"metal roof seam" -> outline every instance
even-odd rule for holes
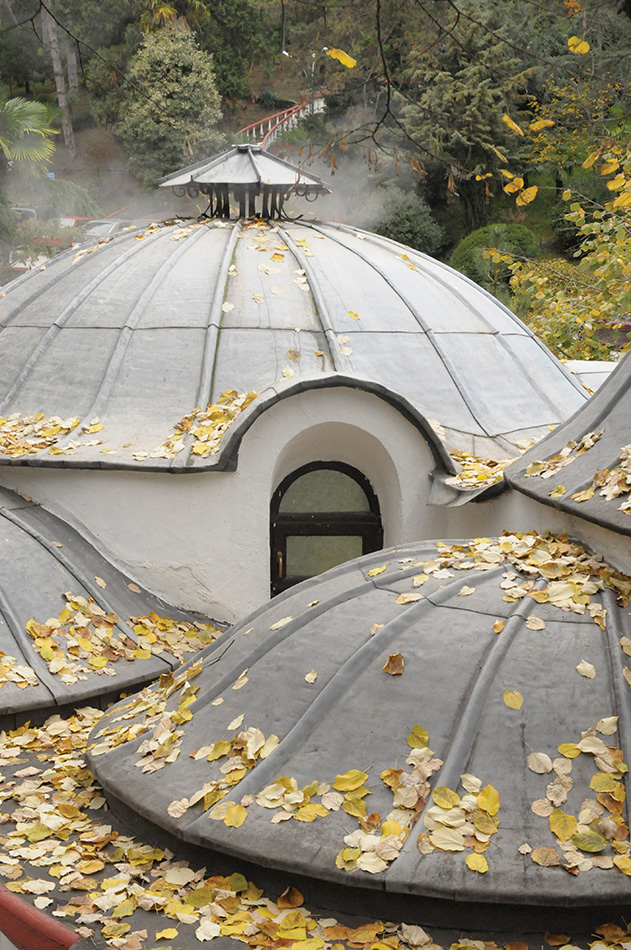
[[[278,647],[294,633],[307,612],[310,621],[318,617],[339,604],[342,600],[346,600],[346,595],[342,598],[339,593],[332,597],[325,599],[312,608],[308,608],[304,613],[296,617],[268,636],[253,650],[251,655],[252,661],[257,661],[265,656]],[[221,679],[215,679],[211,687],[197,695],[197,701],[200,705],[202,701],[214,699],[222,690],[236,681],[241,673],[242,667],[240,658]],[[348,589],[352,595],[365,589],[366,583],[363,581]],[[258,610],[257,615],[269,611],[269,601]],[[251,627],[256,616],[248,615],[248,622]],[[295,585],[292,591],[294,594],[298,585]],[[273,605],[277,604],[276,597]]]
[[[629,763],[631,759],[631,705],[628,700],[628,686],[623,675],[624,664],[622,659],[624,655],[620,643],[622,633],[613,592],[605,588],[602,595],[607,608],[607,615],[604,633],[608,646],[608,651],[616,709],[612,711],[618,716],[618,733],[625,763]],[[626,801],[627,819],[627,824],[631,818],[631,803],[628,796]]]
[[[223,251],[209,313],[205,334],[205,340],[200,372],[200,380],[197,393],[196,406],[200,406],[204,409],[210,404],[218,350],[220,330],[223,319],[222,305],[226,290],[229,269],[238,237],[242,229],[241,222],[236,222],[230,233]],[[185,449],[177,455],[170,467],[174,471],[182,471],[188,466],[192,451],[192,441],[187,432],[184,437]]]
[[[29,297],[22,301],[8,314],[0,320],[0,330],[4,328],[15,316],[53,286],[69,274],[94,259],[87,254],[75,259],[76,248],[71,248],[67,252],[51,258],[45,269],[54,267],[56,272],[52,275],[47,275],[46,279],[38,289]],[[13,292],[23,284],[31,280],[37,280],[40,274],[40,270],[32,270],[7,285],[5,293]],[[115,243],[122,243],[136,237],[136,233],[121,235]],[[70,261],[69,266],[62,270],[61,264]]]
[[[241,780],[239,790],[242,795],[253,794],[273,780],[276,775],[281,774],[290,756],[304,745],[305,741],[320,721],[324,710],[329,713],[337,702],[345,698],[348,686],[356,680],[358,673],[377,658],[410,622],[410,616],[425,613],[429,606],[428,601],[420,601],[411,604],[397,617],[385,625],[371,637],[367,632],[368,638],[338,669],[305,710],[296,719],[291,729],[267,758]],[[329,603],[329,610],[332,604],[347,602],[357,593],[364,591],[373,585],[365,582],[338,594]]]
[[[294,256],[304,270],[309,282],[310,289],[316,305],[316,312],[329,347],[329,354],[335,370],[342,373],[348,368],[339,351],[336,334],[333,327],[329,311],[321,291],[310,262],[304,257],[286,229],[279,226],[279,231],[291,249]]]
[[[32,351],[17,379],[11,387],[0,404],[0,412],[4,410],[18,393],[31,374],[40,358],[48,349],[60,330],[85,299],[108,277],[123,263],[141,251],[148,243],[152,243],[164,232],[158,232],[131,247],[105,268],[84,287],[64,309],[49,328]]]
[[[438,357],[446,367],[454,385],[475,421],[486,435],[493,438],[499,433],[491,433],[478,416],[474,407],[467,397],[467,393],[460,379],[456,369],[449,357],[446,349],[438,345],[437,339],[438,335],[426,324],[415,305],[410,302],[405,294],[399,290],[383,269],[370,260],[358,250],[349,247],[340,241],[336,242],[345,247],[374,269],[381,276],[412,314],[426,334]],[[313,225],[308,225],[319,232],[321,229]],[[329,235],[330,239],[336,241],[337,239]]]
[[[55,681],[54,675],[50,673],[48,666],[38,652],[33,650],[29,637],[14,613],[9,599],[6,594],[0,582],[0,613],[4,618],[14,639],[19,647],[24,659],[35,671],[42,686],[49,693],[52,700],[56,699]]]
[[[163,263],[144,289],[139,297],[123,327],[113,352],[103,374],[101,384],[85,417],[90,419],[102,411],[111,393],[121,367],[124,356],[134,331],[138,326],[139,321],[149,302],[154,296],[158,288],[168,274],[170,269],[185,252],[204,235],[204,227],[185,239]]]
[[[99,605],[109,613],[115,613],[112,604],[101,588],[97,586],[88,573],[79,569],[63,551],[55,546],[44,536],[42,532],[34,528],[23,518],[8,510],[2,510],[2,516],[11,522],[17,527],[22,530],[37,542],[56,560],[62,565]],[[131,639],[136,639],[133,631],[126,621],[119,618],[117,625],[122,628]]]
[[[531,338],[535,341],[539,348],[549,356],[550,352],[547,347],[522,320],[497,298],[466,275],[456,271],[461,280],[481,293],[491,300],[493,304],[502,310]],[[333,227],[337,227],[341,230],[346,230],[351,233],[355,230],[365,234],[367,239],[376,244],[382,243],[398,248],[398,243],[389,238],[359,229],[353,229],[343,225],[338,225],[331,223]],[[409,252],[416,257],[430,261],[440,269],[454,272],[454,268],[442,261],[436,259],[415,248],[408,247]],[[584,389],[574,374],[569,371],[561,361],[557,361],[565,376],[580,393],[584,394]]]

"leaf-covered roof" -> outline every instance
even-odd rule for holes
[[[453,544],[428,542],[407,545],[347,563],[272,600],[171,677],[110,709],[90,738],[89,762],[108,794],[181,839],[267,866],[339,884],[454,900],[577,906],[628,901],[630,860],[624,786],[631,746],[631,720],[627,696],[631,675],[627,663],[631,580],[565,538],[506,534],[502,537]]]
[[[4,488],[0,491],[0,717],[19,716],[114,694],[152,680],[178,665],[218,635],[217,628],[188,613],[170,607],[158,598],[146,592],[115,568],[71,527],[39,506]]]
[[[516,490],[532,497],[538,501],[625,535],[631,535],[631,355],[628,354],[582,408],[505,470],[505,480]]]
[[[224,437],[195,414],[220,401],[238,400],[288,381],[307,387],[322,379],[348,377],[353,385],[378,386],[393,400],[406,401],[437,428],[445,447],[493,457],[515,455],[515,443],[540,437],[583,403],[585,391],[520,321],[490,295],[447,266],[389,240],[350,228],[326,224],[245,225],[220,221],[125,231],[120,237],[54,258],[47,266],[9,284],[0,297],[0,463],[113,468],[202,469],[222,464]],[[39,440],[23,428],[43,421],[44,441],[40,448],[14,448],[12,426],[30,441]]]

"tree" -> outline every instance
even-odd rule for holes
[[[553,351],[562,356],[582,359],[611,357],[615,352],[628,349],[631,343],[631,144],[609,140],[590,155],[583,164],[584,170],[595,169],[605,181],[611,199],[602,204],[584,199],[568,189],[563,196],[570,209],[565,218],[576,228],[578,243],[578,267],[562,260],[520,261],[508,255],[499,255],[513,270],[511,282],[515,304],[525,320]],[[493,250],[488,252],[494,259],[499,254]]]
[[[200,46],[213,56],[217,87],[224,100],[234,101],[245,98],[250,91],[248,72],[259,63],[264,63],[269,52],[270,36],[273,32],[268,0],[214,0],[208,17],[202,20],[197,30]]]
[[[184,164],[190,163],[216,149],[222,142],[216,126],[221,117],[219,97],[215,87],[212,59],[198,47],[192,34],[178,23],[147,36],[140,49],[130,62],[128,73],[130,100],[122,105],[117,134],[129,155],[132,168],[149,187],[156,179]]]
[[[185,18],[189,25],[194,29],[198,28],[203,20],[209,18],[208,4],[203,0],[141,0],[141,11],[140,22],[143,28],[149,32],[174,24],[180,18]]]
[[[16,223],[6,201],[5,192],[6,177],[10,168],[30,174],[39,174],[54,150],[53,136],[54,132],[48,125],[48,112],[44,104],[25,100],[19,96],[0,103],[0,259],[7,260],[12,246]]]
[[[16,87],[23,87],[26,97],[31,95],[31,82],[42,79],[45,71],[39,53],[39,41],[30,23],[20,23],[17,18],[9,0],[0,0],[0,22],[4,28],[0,48],[0,79],[8,85],[9,98],[16,95]],[[20,10],[20,20],[24,19],[25,14],[36,15],[37,7],[29,1]]]
[[[390,199],[385,215],[375,228],[375,232],[431,255],[435,253],[443,242],[443,230],[433,216],[427,203],[421,196],[414,193],[405,193],[396,189],[396,196],[388,195]]]
[[[5,177],[10,167],[15,166],[16,170],[32,174],[39,174],[55,149],[52,137],[56,132],[48,126],[48,110],[43,104],[17,97],[0,102],[0,190],[2,189]]]
[[[58,101],[61,114],[62,128],[64,142],[74,159],[76,155],[76,148],[70,110],[68,103],[65,79],[61,59],[57,23],[47,8],[42,6],[40,12],[42,31],[42,39],[45,46],[49,51],[52,62]]]
[[[482,176],[496,171],[503,155],[517,160],[520,143],[512,137],[503,116],[515,117],[523,104],[531,71],[506,43],[497,39],[498,18],[497,5],[481,5],[473,0],[461,0],[459,6],[474,15],[476,19],[457,18],[450,31],[438,4],[434,4],[439,27],[434,26],[435,44],[430,57],[420,57],[419,48],[427,42],[427,34],[413,46],[409,59],[414,65],[408,69],[408,105],[403,109],[402,117],[408,135],[424,149],[426,155],[433,155],[441,162],[449,190],[460,198],[467,228],[471,230],[485,223],[490,192]]]

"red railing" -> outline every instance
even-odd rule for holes
[[[74,946],[77,950],[84,943],[77,933],[32,906],[0,885],[0,930],[17,950],[68,950]]]
[[[324,108],[324,97],[320,92],[314,96],[313,103],[306,97],[298,104],[287,109],[273,114],[247,126],[237,132],[237,136],[246,135],[257,144],[261,144],[263,148],[267,148],[281,133],[295,127],[300,119],[314,112],[321,112]]]

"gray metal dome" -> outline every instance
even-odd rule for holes
[[[631,580],[562,537],[506,534],[499,539],[408,545],[349,562],[284,594],[234,627],[228,638],[159,684],[110,709],[92,734],[88,762],[109,795],[183,841],[305,877],[397,895],[509,905],[584,906],[629,904],[631,863],[624,784],[631,748],[630,670],[625,666],[630,614],[620,606],[631,593]]]
[[[631,352],[621,362],[588,402],[567,421],[505,470],[506,481],[515,490],[562,511],[610,529],[623,536],[631,536]]]
[[[578,383],[519,320],[490,295],[447,266],[384,238],[339,225],[295,222],[271,225],[219,221],[131,230],[114,239],[59,256],[44,267],[9,284],[0,296],[0,416],[22,420],[38,413],[67,425],[35,451],[0,451],[1,463],[77,467],[194,470],[221,466],[221,454],[191,452],[192,438],[175,425],[195,409],[216,402],[224,392],[259,393],[289,379],[307,388],[328,377],[349,376],[357,387],[378,385],[440,425],[445,447],[498,456],[514,455],[516,441],[540,437],[581,405],[586,395]]]
[[[217,628],[195,616],[174,608],[142,589],[113,566],[71,527],[34,503],[0,487],[0,716],[5,727],[11,718],[47,714],[60,707],[101,700],[149,681],[173,669],[217,635]]]

